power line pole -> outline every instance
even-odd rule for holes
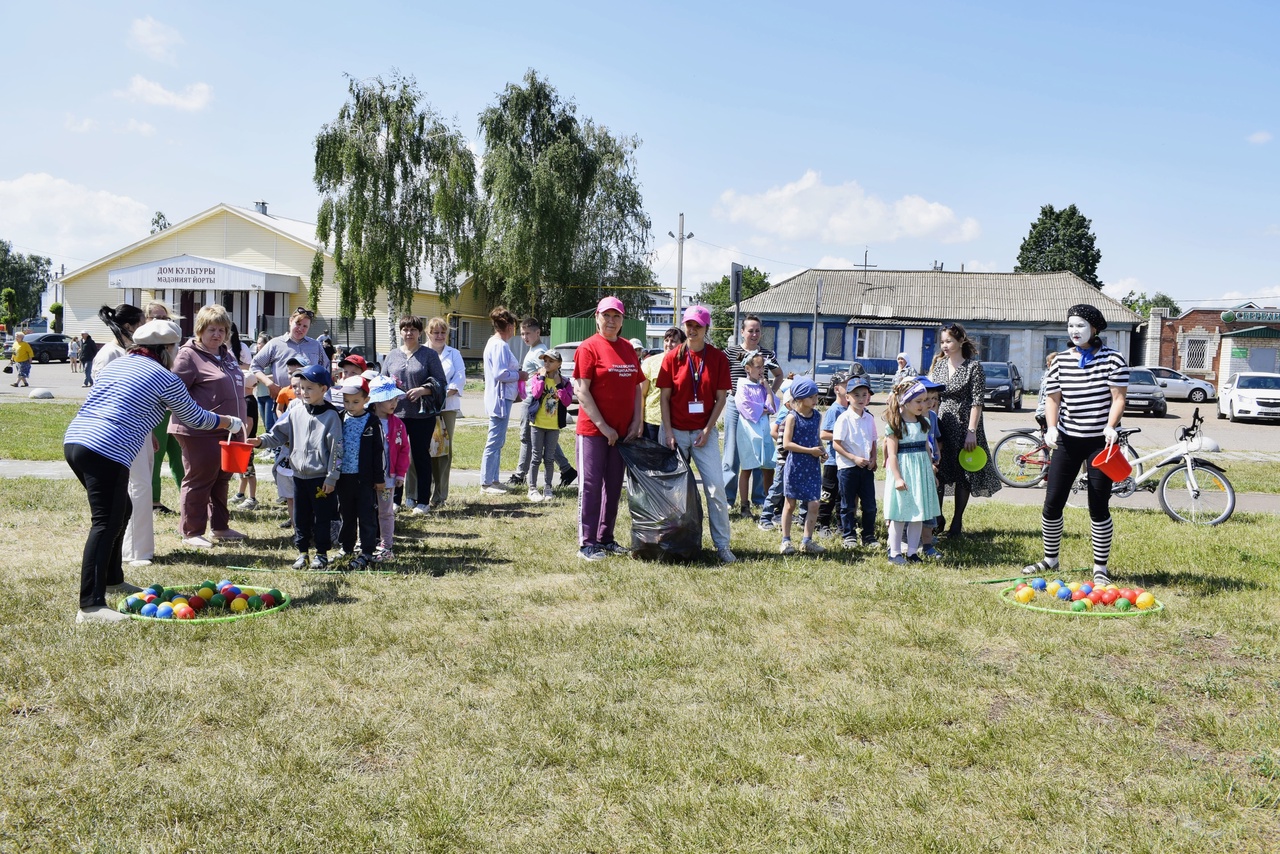
[[[692,232],[686,234],[684,230],[684,213],[679,213],[679,236],[669,231],[669,236],[677,239],[678,247],[677,282],[675,292],[675,298],[673,326],[679,327],[682,310],[682,281],[683,259],[683,245],[686,239],[694,237]]]

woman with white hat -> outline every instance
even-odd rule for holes
[[[124,581],[121,562],[123,532],[132,512],[129,494],[129,466],[168,409],[178,421],[196,428],[238,432],[244,430],[241,418],[205,411],[193,401],[183,381],[171,371],[181,331],[176,322],[156,320],[134,329],[129,355],[107,364],[66,432],[63,452],[69,465],[87,491],[92,523],[82,556],[79,621],[112,622],[129,619],[106,606],[105,594],[128,594],[141,589]]]

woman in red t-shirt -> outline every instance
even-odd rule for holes
[[[717,425],[732,385],[729,362],[724,352],[708,343],[706,338],[710,325],[710,312],[703,306],[692,306],[682,315],[687,341],[665,355],[657,378],[662,415],[662,440],[669,448],[680,450],[698,469],[703,485],[712,537],[719,559],[725,564],[737,560],[730,549],[730,528]]]
[[[624,307],[618,298],[610,296],[600,300],[596,313],[597,334],[584,341],[574,353],[574,381],[580,409],[576,427],[577,441],[577,465],[580,475],[580,558],[593,561],[603,560],[611,554],[624,555],[629,551],[614,540],[614,530],[623,479],[624,463],[616,444],[639,436],[643,427],[641,388],[643,377],[633,345],[620,337]]]

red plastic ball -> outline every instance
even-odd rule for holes
[[[193,611],[198,612],[208,605],[206,601],[203,597],[197,595],[193,597],[188,601],[188,605]]]
[[[277,605],[275,597],[268,593],[263,593],[260,597],[262,601],[262,605],[264,609],[269,609]]]
[[[1072,601],[1078,601],[1083,599],[1087,597],[1087,594],[1080,590],[1077,590],[1072,593]]]

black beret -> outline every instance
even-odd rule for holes
[[[1071,307],[1067,313],[1069,318],[1075,316],[1080,317],[1090,324],[1094,328],[1095,332],[1101,332],[1107,328],[1107,323],[1101,312],[1095,306],[1088,304],[1078,304]]]

